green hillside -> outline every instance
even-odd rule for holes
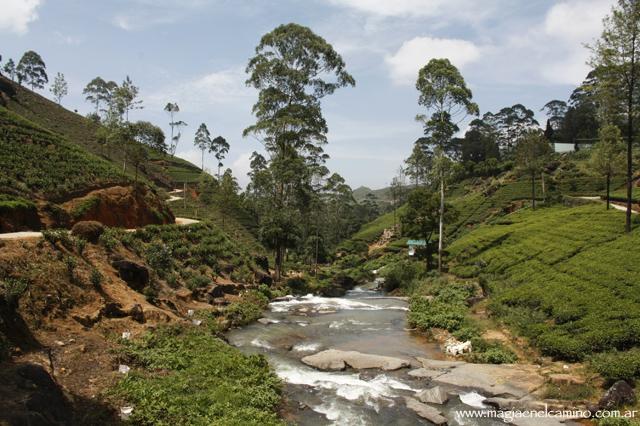
[[[124,183],[128,180],[115,165],[86,151],[62,137],[31,122],[0,106],[0,146],[0,192],[29,197],[27,198],[57,199],[90,188],[97,188]]]
[[[616,211],[606,211],[603,206],[594,204],[569,208],[560,206],[533,211],[526,209],[507,216],[493,224],[480,227],[451,244],[448,249],[452,265],[451,272],[460,276],[471,277],[481,275],[492,297],[492,309],[498,316],[535,342],[545,354],[569,360],[580,360],[590,353],[616,349],[623,350],[640,344],[640,295],[637,279],[640,273],[640,264],[632,255],[640,240],[638,229],[628,236],[623,233],[623,213]]]
[[[96,123],[74,112],[70,111],[40,95],[16,84],[0,75],[0,96],[4,101],[6,108],[43,128],[64,137],[70,142],[121,167],[123,159],[122,153],[118,150],[107,150],[103,144],[99,143],[96,133],[99,127]],[[200,169],[187,161],[179,158],[171,157],[149,148],[148,150],[150,161],[142,170],[143,176],[149,181],[166,188],[173,188],[183,182],[191,182],[196,179]],[[128,174],[133,177],[133,167],[129,167]]]

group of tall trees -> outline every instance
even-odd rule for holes
[[[593,70],[579,87],[574,90],[567,102],[556,100],[548,102],[542,109],[548,117],[544,131],[540,126],[533,111],[520,104],[504,108],[496,113],[489,112],[471,121],[463,138],[452,137],[458,130],[458,117],[478,115],[478,108],[472,101],[472,94],[457,69],[447,59],[433,59],[418,72],[416,86],[419,94],[418,103],[428,112],[416,118],[423,124],[424,135],[415,142],[411,155],[406,159],[406,172],[416,187],[410,194],[402,218],[403,234],[425,240],[427,264],[431,266],[435,234],[438,242],[438,268],[442,270],[442,255],[444,239],[443,225],[447,218],[453,216],[445,201],[447,182],[465,175],[497,174],[500,160],[512,160],[519,173],[530,178],[532,209],[536,207],[536,178],[541,177],[543,192],[545,187],[544,170],[556,143],[571,143],[578,148],[584,144],[592,145],[589,164],[592,172],[606,179],[607,209],[609,205],[610,184],[612,176],[619,172],[626,159],[627,210],[625,228],[630,233],[633,173],[633,148],[637,131],[637,119],[640,111],[640,3],[633,0],[618,0],[618,4],[604,21],[604,30],[600,39],[591,48]],[[622,144],[622,138],[626,139],[626,150]]]
[[[328,157],[323,148],[327,141],[328,127],[321,110],[321,100],[339,88],[355,85],[355,80],[346,70],[345,62],[329,43],[306,27],[294,24],[280,26],[263,36],[247,66],[247,84],[259,90],[258,99],[253,109],[256,122],[245,129],[244,135],[253,135],[263,144],[265,155],[255,152],[251,159],[250,183],[247,189],[246,196],[258,221],[263,244],[274,252],[276,275],[280,276],[286,255],[291,251],[311,262],[316,262],[324,249],[354,231],[353,216],[356,204],[349,187],[340,175],[330,173],[325,164]]]
[[[219,181],[221,180],[220,171],[223,165],[222,161],[223,161],[230,148],[229,143],[221,135],[211,139],[211,135],[205,123],[202,123],[198,128],[195,135],[194,144],[202,153],[202,169],[204,172],[204,155],[205,151],[212,153],[218,162],[217,165],[217,177]]]

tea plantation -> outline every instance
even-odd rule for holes
[[[34,195],[47,199],[55,199],[86,188],[113,185],[127,181],[118,168],[109,162],[85,151],[62,137],[42,128],[31,122],[4,108],[0,107],[0,171],[0,191],[9,193],[17,191],[28,196]]]
[[[527,209],[508,215],[493,224],[480,227],[463,236],[449,246],[451,273],[467,277],[478,276],[491,296],[491,311],[533,341],[545,355],[572,361],[585,359],[589,354],[613,350],[626,350],[640,344],[640,263],[635,250],[640,242],[640,232],[636,229],[630,236],[623,233],[623,212],[606,211],[603,206],[594,204],[568,208],[559,206],[533,210]]]

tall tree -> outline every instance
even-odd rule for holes
[[[600,83],[596,91],[597,97],[607,99],[616,98],[625,100],[623,116],[626,121],[627,156],[626,179],[627,196],[625,229],[627,233],[631,233],[632,191],[633,165],[632,150],[636,131],[635,122],[639,114],[640,64],[640,3],[636,0],[618,0],[618,4],[603,21],[604,28],[601,37],[592,48],[591,64],[595,70]]]
[[[3,70],[12,81],[15,81],[16,73],[16,66],[13,60],[13,59],[10,58],[4,66]]]
[[[195,135],[194,144],[197,148],[201,150],[202,160],[202,164],[201,168],[204,173],[204,154],[206,150],[211,149],[211,145],[212,141],[211,138],[210,133],[205,123],[201,123],[197,130]]]
[[[438,230],[438,226],[440,219],[440,198],[439,194],[424,187],[414,189],[411,193],[409,193],[405,210],[400,216],[403,234],[411,238],[421,239],[425,241],[425,247],[424,249],[427,267],[430,270],[433,265],[434,242],[432,240],[433,236]],[[444,205],[448,216],[450,213],[450,206]]]
[[[610,184],[612,176],[618,173],[625,161],[624,154],[624,146],[622,142],[622,135],[620,130],[617,126],[609,124],[601,127],[599,134],[599,140],[594,146],[591,151],[590,164],[594,171],[606,179],[606,205],[608,210],[610,207]]]
[[[127,76],[123,82],[115,91],[114,101],[116,110],[125,117],[125,121],[129,122],[129,112],[136,109],[143,109],[142,100],[138,99],[139,95],[139,88],[135,86],[129,76]]]
[[[57,103],[61,105],[62,98],[68,94],[68,85],[62,73],[58,72],[55,77],[52,85],[50,89]]]
[[[209,150],[213,153],[218,163],[217,164],[218,169],[217,172],[217,177],[220,181],[220,170],[223,165],[223,161],[227,154],[229,150],[230,146],[226,139],[221,136],[218,136],[211,141]]]
[[[16,71],[18,78],[19,84],[25,83],[31,86],[32,90],[45,88],[44,86],[48,81],[48,77],[46,73],[46,66],[40,55],[34,51],[31,50],[24,53],[17,66]]]
[[[171,130],[171,135],[169,153],[170,151],[171,157],[175,155],[177,148],[181,135],[180,128],[188,125],[183,120],[176,120],[175,116],[180,110],[178,104],[169,102],[164,108],[164,111],[168,113],[170,117],[170,121],[169,123]]]
[[[521,172],[530,176],[531,182],[531,199],[532,207],[535,211],[536,205],[535,181],[536,175],[543,172],[545,164],[552,151],[551,147],[540,130],[528,130],[518,142],[516,148],[516,163]]]
[[[138,121],[130,125],[133,131],[133,138],[139,143],[150,147],[162,153],[166,152],[167,148],[165,141],[165,134],[160,128],[147,121]]]
[[[508,155],[511,153],[515,145],[528,130],[537,128],[539,124],[535,118],[534,112],[521,104],[516,104],[512,106],[503,108],[497,113],[485,113],[482,118],[484,122],[493,126],[497,133],[499,146],[504,153]]]
[[[223,221],[222,227],[225,228],[226,219],[237,206],[239,202],[238,192],[239,190],[239,186],[235,178],[232,174],[231,169],[226,169],[219,182],[217,190],[214,196],[214,198],[222,213]]]
[[[100,77],[96,77],[90,81],[83,90],[83,94],[86,100],[95,105],[95,114],[98,115],[103,112],[108,110],[113,102],[114,93],[118,86],[114,81],[106,81]],[[101,105],[105,105],[105,108],[100,109]]]
[[[267,169],[259,175],[268,177],[274,183],[263,205],[267,206],[261,224],[263,238],[275,252],[276,279],[280,279],[286,247],[294,243],[298,237],[297,214],[303,208],[308,208],[308,199],[302,195],[309,192],[311,177],[327,157],[321,148],[326,142],[327,124],[322,114],[320,102],[323,97],[331,94],[338,88],[355,84],[353,77],[346,71],[344,61],[331,45],[306,27],[291,23],[277,27],[271,32],[263,36],[247,66],[248,79],[247,84],[259,90],[258,100],[252,109],[257,121],[243,131],[245,135],[253,134],[262,141],[270,157]]]
[[[447,59],[433,59],[419,71],[416,87],[419,93],[418,104],[424,107],[433,114],[428,119],[426,115],[419,115],[415,118],[424,124],[425,134],[434,148],[433,152],[438,164],[438,174],[440,197],[438,256],[438,270],[442,272],[442,258],[444,235],[445,194],[445,179],[447,162],[445,158],[451,139],[457,128],[457,124],[454,120],[460,122],[465,116],[478,114],[478,106],[472,102],[472,92],[466,85],[464,79],[456,67]]]

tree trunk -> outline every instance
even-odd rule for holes
[[[202,150],[201,159],[201,167],[203,173],[204,171],[204,150]]]
[[[607,173],[606,178],[606,207],[608,211],[610,208],[610,177],[611,177],[610,173]]]
[[[532,173],[531,176],[531,180],[532,200],[532,209],[535,210],[536,206],[536,202],[535,183],[535,173]]]
[[[632,156],[633,134],[633,108],[635,87],[636,67],[637,67],[635,54],[636,33],[634,30],[632,41],[632,46],[630,70],[631,75],[629,89],[628,87],[627,110],[627,125],[628,129],[627,140],[627,192],[626,209],[625,232],[630,234],[631,230],[632,193]]]
[[[441,274],[442,270],[442,262],[443,240],[444,237],[443,233],[444,211],[444,175],[442,171],[440,173],[440,200],[439,223],[439,230],[438,253],[438,270]]]
[[[282,262],[281,255],[281,251],[279,245],[277,245],[275,249],[275,266],[276,282],[280,282],[281,276],[281,260]]]
[[[544,176],[544,172],[542,172],[541,175],[541,182],[542,190],[543,204],[546,204],[546,192]]]

